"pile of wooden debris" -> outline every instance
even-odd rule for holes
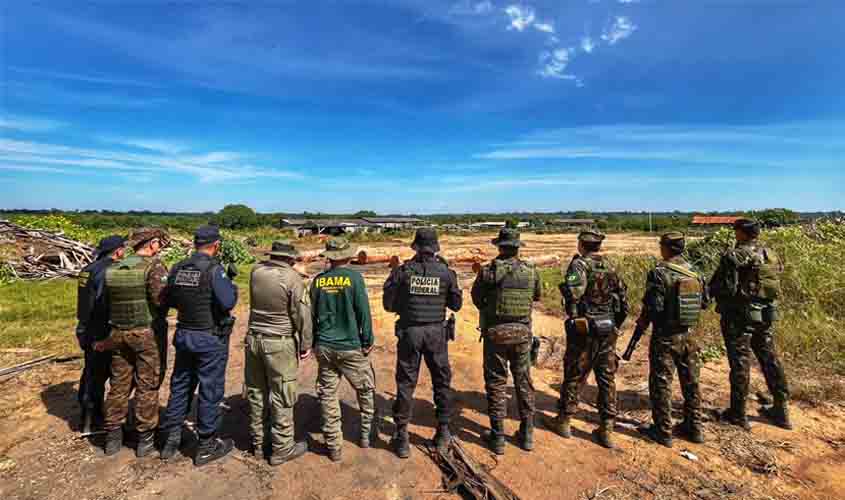
[[[60,233],[25,228],[4,220],[0,220],[0,243],[14,245],[14,253],[1,258],[17,279],[30,280],[51,279],[61,277],[76,276],[88,264],[92,262],[95,256],[95,249],[88,245],[65,237]]]

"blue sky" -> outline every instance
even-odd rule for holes
[[[841,27],[845,3],[832,0],[604,0],[538,1],[458,0],[328,1],[310,0],[233,4],[186,2],[4,2],[0,9],[0,208],[216,210],[228,203],[245,203],[261,211],[351,211],[369,209],[384,213],[592,210],[734,210],[784,206],[800,210],[842,210],[845,173],[845,47]]]

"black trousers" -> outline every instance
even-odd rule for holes
[[[421,361],[424,359],[432,380],[434,401],[436,408],[437,423],[448,424],[451,418],[452,408],[451,371],[448,355],[448,341],[442,322],[409,327],[397,330],[398,341],[396,373],[397,396],[393,406],[394,421],[398,425],[407,425],[412,416],[413,406],[413,396],[417,385]]]
[[[84,367],[81,375],[78,396],[78,401],[82,410],[83,418],[90,411],[94,423],[98,425],[102,424],[104,416],[105,385],[110,377],[110,372],[112,353],[108,351],[102,352],[94,351],[92,347],[84,350]]]

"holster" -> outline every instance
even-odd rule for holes
[[[516,323],[506,323],[489,328],[486,332],[485,337],[496,345],[513,345],[525,343],[531,341],[532,336],[531,331],[528,325]]]
[[[228,316],[219,322],[214,330],[214,335],[221,338],[230,336],[233,332],[234,326],[236,320],[236,316]]]

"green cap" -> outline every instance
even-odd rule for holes
[[[289,240],[280,240],[272,243],[272,246],[270,251],[265,254],[272,256],[295,258],[293,259],[298,258],[300,255],[298,251],[294,246]]]
[[[580,232],[578,236],[578,240],[582,242],[595,243],[601,243],[605,239],[605,235],[600,232],[596,230],[585,230]]]
[[[501,247],[520,247],[524,246],[520,239],[520,234],[518,230],[511,228],[504,228],[500,230],[498,237],[490,241],[495,245]]]
[[[330,260],[343,260],[352,258],[356,256],[356,249],[352,247],[346,239],[338,237],[327,240],[325,247],[325,251],[320,255]]]

